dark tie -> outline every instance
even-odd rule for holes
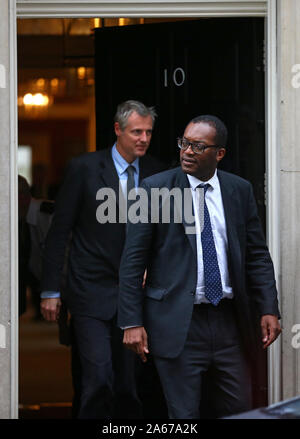
[[[204,188],[204,224],[203,229],[201,235],[203,258],[204,276],[205,286],[205,296],[213,305],[217,306],[222,298],[222,286],[220,272],[218,264],[217,255],[212,231],[210,218],[209,213],[206,202],[205,197],[209,184],[205,184],[204,186],[198,186]]]
[[[130,206],[136,201],[134,200],[129,200],[128,197],[129,192],[134,188],[135,188],[135,182],[134,177],[135,167],[131,165],[130,164],[127,168],[128,179],[127,180],[127,213],[128,213]],[[128,225],[128,216],[127,214],[127,227]]]

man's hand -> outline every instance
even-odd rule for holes
[[[262,337],[263,347],[264,349],[268,347],[271,343],[273,343],[281,332],[281,329],[277,316],[271,315],[263,315],[261,318],[261,325]]]
[[[46,321],[54,322],[57,321],[59,314],[61,306],[61,299],[59,298],[44,298],[46,299],[41,299],[41,312]]]
[[[143,362],[147,361],[146,355],[144,355],[149,353],[148,346],[147,338],[147,334],[144,327],[139,327],[129,328],[124,330],[124,334],[123,341],[126,347],[132,350],[137,354],[138,354]]]

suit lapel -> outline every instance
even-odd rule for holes
[[[221,171],[216,171],[219,179],[222,198],[223,204],[226,223],[227,229],[227,233],[231,233],[234,228],[234,224],[236,224],[238,218],[240,205],[238,200],[236,194],[235,188],[231,185],[226,177],[226,174]]]
[[[240,202],[237,196],[236,190],[230,183],[225,173],[218,171],[218,176],[220,184],[221,191],[225,218],[227,231],[228,247],[228,259],[231,269],[239,266],[239,262],[241,258],[239,246],[239,237],[237,233],[237,225],[239,222],[239,218],[241,214],[240,209]]]
[[[234,191],[233,187],[229,184],[226,178],[226,174],[223,174],[221,170],[220,172],[218,169],[217,173],[220,184],[220,186],[222,198],[224,209],[225,217],[227,228],[229,227],[230,229],[232,222],[232,217],[233,211],[231,210],[235,208],[235,203],[233,203],[232,196],[234,196]]]
[[[188,239],[196,257],[197,257],[196,237],[195,228],[194,211],[193,204],[192,195],[189,182],[186,174],[182,172],[181,168],[178,168],[177,182],[176,186],[181,188],[182,192],[182,222],[184,229],[186,235]],[[192,222],[188,221],[192,213],[193,218]]]
[[[113,189],[117,195],[117,204],[119,201],[119,178],[113,161],[111,152],[111,148],[104,150],[104,156],[100,164],[101,176],[104,182],[106,187],[109,187]],[[140,169],[139,172],[139,183],[146,177],[151,173],[147,161],[147,157],[142,157],[139,161],[139,165]]]
[[[112,158],[111,151],[111,147],[110,149],[106,149],[104,152],[104,156],[100,164],[101,179],[102,178],[103,179],[105,188],[106,187],[108,187],[113,189],[116,195],[116,201],[118,205],[119,203],[119,180],[118,175]]]

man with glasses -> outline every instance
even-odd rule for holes
[[[192,195],[170,203],[170,224],[161,221],[151,222],[151,203],[148,204],[149,212],[148,221],[130,225],[120,267],[120,287],[118,323],[124,330],[124,344],[146,361],[148,352],[153,356],[161,381],[166,399],[170,418],[198,418],[203,416],[200,406],[204,377],[209,374],[213,386],[212,399],[215,417],[222,417],[251,409],[251,384],[249,372],[249,359],[254,359],[256,350],[268,347],[280,333],[278,302],[272,261],[264,239],[250,183],[237,176],[216,169],[226,152],[227,130],[221,120],[214,116],[207,115],[195,118],[187,125],[182,138],[178,139],[181,167],[158,174],[144,180],[142,186],[150,199],[153,188],[179,189]],[[259,316],[261,328],[261,340],[255,338],[255,319],[250,310],[253,306]],[[179,205],[183,205],[182,222],[175,221],[172,216]],[[142,289],[143,275],[147,268],[146,287]],[[193,211],[193,221],[187,221],[187,211]]]

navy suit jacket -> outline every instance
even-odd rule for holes
[[[196,235],[185,233],[185,219],[180,224],[172,221],[174,204],[171,203],[171,224],[166,224],[161,221],[151,225],[150,215],[147,223],[130,224],[120,267],[120,284],[118,322],[120,327],[144,325],[148,333],[150,353],[161,357],[174,358],[179,355],[183,348],[192,316],[197,279]],[[259,316],[266,314],[279,315],[276,289],[273,266],[265,241],[257,211],[251,184],[242,178],[222,171],[218,171],[226,222],[228,242],[228,266],[235,299],[234,303],[241,334],[247,352],[252,352],[256,345],[253,316],[251,310],[253,303]],[[141,185],[148,193],[154,188],[179,188],[183,190],[190,187],[187,177],[179,167],[145,179]],[[147,275],[146,287],[142,289],[142,278],[146,267]],[[188,202],[192,203],[191,196]]]
[[[53,220],[47,237],[44,255],[42,291],[61,291],[66,250],[67,246],[69,251],[67,276],[64,298],[71,313],[91,316],[105,320],[109,319],[116,313],[119,278],[119,266],[126,235],[126,224],[112,223],[100,224],[96,217],[96,212],[101,202],[96,199],[96,194],[99,189],[108,187],[114,189],[118,203],[119,180],[110,149],[85,154],[71,160],[62,185],[55,203],[55,210]],[[161,171],[163,167],[161,163],[153,157],[147,155],[139,159],[140,179]],[[69,246],[70,234],[71,242]]]

